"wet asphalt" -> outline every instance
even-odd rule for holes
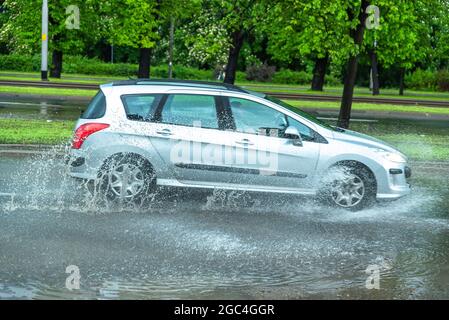
[[[380,204],[360,212],[350,212],[328,208],[311,199],[288,196],[244,195],[231,196],[220,192],[196,193],[173,190],[160,190],[161,197],[145,208],[106,210],[91,203],[85,189],[66,175],[66,168],[61,158],[51,154],[39,157],[0,155],[0,198],[0,298],[17,299],[169,299],[225,299],[298,299],[319,298],[410,299],[449,298],[449,192],[447,186],[449,167],[446,163],[413,163],[413,191],[410,196],[391,203]],[[68,265],[79,268],[80,288],[71,290],[66,287]],[[379,289],[370,289],[369,271],[374,267],[379,273]],[[16,195],[13,200],[7,193]]]

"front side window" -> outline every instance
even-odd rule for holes
[[[264,105],[250,100],[230,97],[229,100],[230,109],[232,113],[235,124],[235,129],[239,132],[263,135],[267,135],[281,137],[287,126],[288,125],[286,116],[282,113],[276,110]]]
[[[302,123],[290,117],[287,117],[289,127],[290,126],[292,126],[297,128],[300,134],[302,139],[305,141],[313,141],[315,140],[315,136],[314,131]]]
[[[218,122],[216,105],[214,96],[204,95],[174,94],[173,95],[169,95],[161,113],[161,122],[163,123],[187,126],[193,126],[205,128],[219,129]]]
[[[162,97],[162,95],[136,94],[131,95],[126,95],[122,96],[122,100],[125,108],[126,114],[128,119],[132,120],[143,121],[151,121]]]

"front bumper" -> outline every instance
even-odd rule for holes
[[[377,200],[394,200],[410,194],[411,188],[409,181],[412,174],[411,168],[405,164],[402,165],[394,164],[389,166],[385,174],[386,180],[382,183],[378,183],[378,187]]]

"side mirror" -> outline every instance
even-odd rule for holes
[[[284,134],[287,139],[292,139],[293,141],[293,145],[298,146],[303,146],[302,139],[300,134],[297,128],[293,126],[289,126],[285,131],[285,133]]]

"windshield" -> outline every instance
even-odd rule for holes
[[[277,98],[268,95],[264,97],[264,98],[272,102],[290,110],[291,111],[316,124],[330,130],[336,130],[336,128],[331,126],[308,113],[281,100]]]

